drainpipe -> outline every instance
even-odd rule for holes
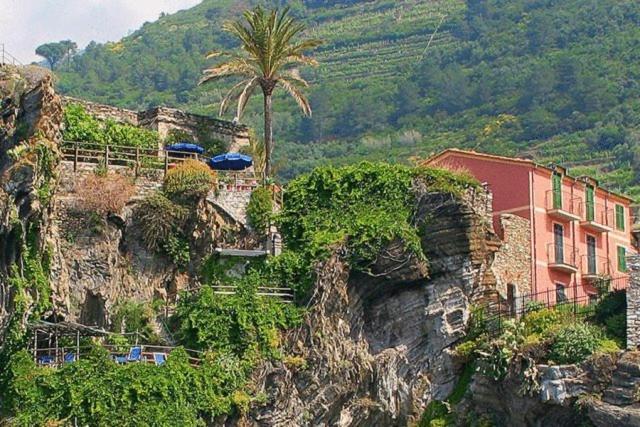
[[[530,247],[531,261],[531,294],[537,294],[538,290],[537,281],[537,263],[536,240],[536,214],[535,209],[534,186],[534,176],[535,166],[529,173],[529,189],[530,211],[531,249]]]
[[[573,246],[574,255],[574,259],[578,268],[578,272],[573,274],[574,288],[574,304],[578,297],[578,275],[581,274],[580,269],[581,266],[580,263],[581,262],[580,255],[577,251],[576,223],[576,221],[571,221],[572,242]],[[571,186],[571,203],[574,203],[575,197],[575,187],[578,181],[574,181]],[[583,208],[580,206],[580,210]]]

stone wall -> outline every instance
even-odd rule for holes
[[[640,255],[635,255],[627,258],[627,264],[630,274],[629,285],[627,289],[627,345],[628,349],[637,349],[640,345]]]
[[[531,245],[530,222],[528,219],[512,214],[504,214],[499,217],[499,223],[501,228],[498,232],[502,237],[503,244],[496,254],[493,269],[497,282],[496,288],[503,298],[507,298],[507,286],[510,284],[514,285],[519,295],[531,293]]]
[[[227,146],[228,151],[235,152],[249,145],[249,132],[246,126],[202,115],[188,113],[177,109],[162,107],[158,107],[140,112],[92,102],[70,97],[63,97],[64,105],[73,103],[82,105],[88,113],[97,118],[103,120],[111,119],[115,121],[158,131],[161,137],[166,138],[171,130],[177,130],[187,132],[196,142],[204,138],[222,140]]]
[[[226,213],[235,221],[243,225],[247,225],[246,211],[252,192],[253,191],[232,191],[222,190],[215,193],[211,193],[207,198],[208,201],[224,211]]]

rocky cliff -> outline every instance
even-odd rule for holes
[[[59,160],[57,145],[60,139],[60,128],[62,113],[60,99],[53,89],[51,76],[41,68],[2,66],[0,72],[0,254],[0,320],[6,321],[12,309],[14,292],[9,285],[9,277],[24,278],[29,268],[22,263],[15,264],[26,250],[42,252],[47,245],[45,238],[49,224],[51,194],[55,191],[57,180],[56,170]],[[42,259],[31,259],[34,265],[42,263]]]
[[[254,380],[269,396],[267,404],[243,420],[251,424],[268,426],[315,425],[362,426],[381,425],[406,425],[417,421],[431,399],[444,399],[451,391],[458,377],[458,368],[452,358],[452,347],[464,336],[472,303],[493,280],[490,268],[497,241],[490,230],[486,193],[475,189],[460,199],[419,189],[419,204],[415,220],[421,231],[423,247],[429,260],[428,265],[406,256],[404,248],[398,241],[384,249],[369,274],[353,272],[345,261],[343,248],[336,248],[332,257],[317,268],[318,277],[305,326],[288,336],[290,358],[281,363],[265,365]]]

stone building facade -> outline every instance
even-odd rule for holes
[[[639,349],[640,345],[640,255],[635,255],[627,258],[627,265],[630,275],[629,285],[627,289],[627,348],[631,350]]]
[[[519,295],[532,293],[531,280],[531,253],[530,220],[513,214],[503,214],[498,217],[499,228],[497,232],[501,239],[502,245],[495,255],[495,260],[492,268],[496,277],[498,292],[507,300],[512,298],[516,300]]]
[[[63,104],[81,104],[90,115],[102,120],[111,120],[157,131],[162,139],[166,138],[172,130],[184,131],[196,141],[200,141],[204,137],[224,141],[229,152],[237,152],[249,145],[249,130],[245,125],[237,124],[227,121],[217,119],[207,116],[189,113],[177,109],[164,107],[157,107],[143,111],[135,111],[97,103],[70,97],[63,97]]]

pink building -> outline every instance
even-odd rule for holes
[[[632,240],[631,199],[599,187],[596,180],[586,177],[575,178],[567,175],[564,168],[557,166],[542,166],[530,160],[497,156],[453,149],[449,149],[425,161],[424,164],[468,171],[480,181],[487,184],[493,195],[494,227],[499,236],[514,233],[503,229],[503,218],[508,215],[514,215],[525,219],[525,240],[530,246],[530,265],[520,266],[531,280],[523,280],[524,286],[518,283],[509,283],[509,292],[537,294],[537,299],[547,300],[551,303],[575,297],[585,301],[596,296],[597,291],[593,284],[598,278],[611,278],[615,287],[625,287],[627,278],[626,255],[633,251]]]

